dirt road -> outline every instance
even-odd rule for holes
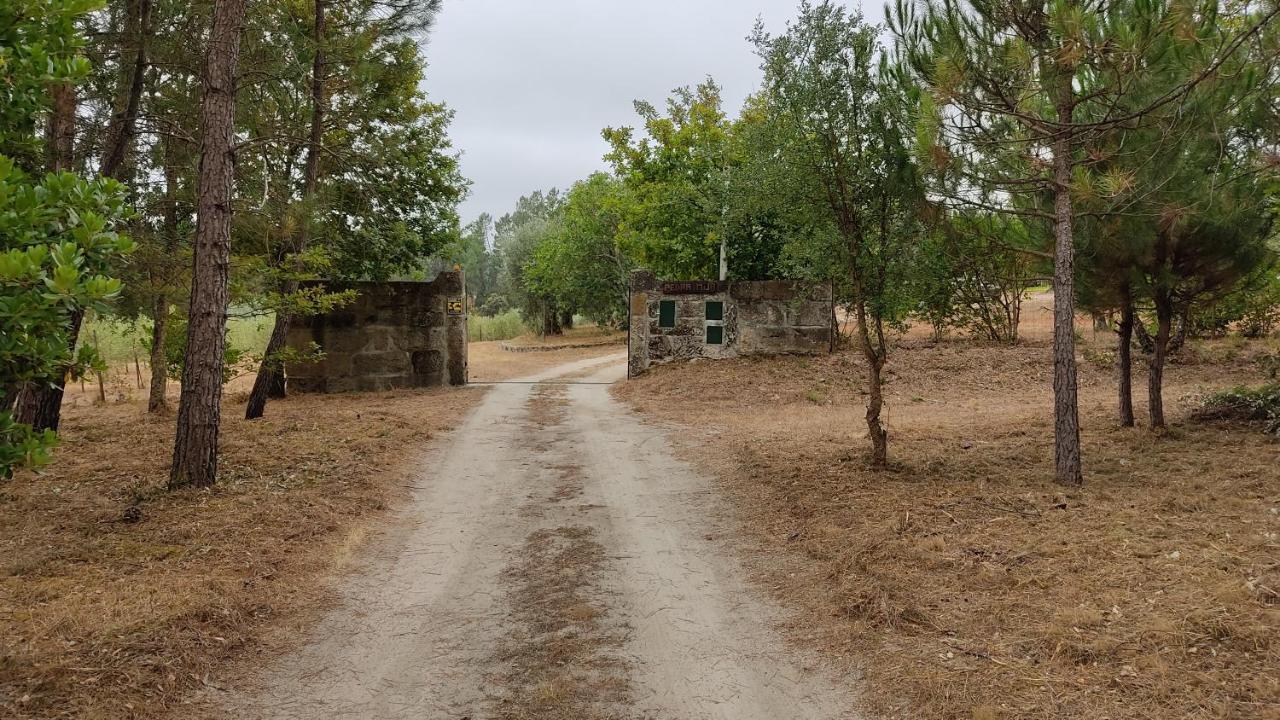
[[[674,457],[664,432],[641,422],[609,397],[607,384],[623,377],[623,360],[615,356],[565,365],[521,383],[497,384],[463,425],[429,453],[413,500],[342,586],[343,604],[320,622],[304,646],[261,675],[256,687],[239,689],[226,703],[229,714],[245,718],[473,719],[490,718],[640,718],[658,720],[820,720],[850,717],[850,688],[833,685],[811,663],[789,652],[775,634],[776,612],[743,582],[736,562],[722,546],[725,522],[707,481]]]

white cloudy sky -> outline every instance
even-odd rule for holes
[[[499,216],[511,208],[518,197],[535,189],[562,188],[604,166],[605,143],[599,135],[602,127],[637,124],[631,101],[644,98],[660,106],[673,87],[696,84],[709,74],[723,86],[726,110],[734,114],[759,81],[758,61],[746,39],[758,15],[772,32],[782,30],[799,0],[446,0],[426,48],[428,64],[426,88],[430,96],[449,105],[457,112],[451,134],[462,155],[462,171],[473,183],[471,196],[461,209],[464,223],[484,211]],[[868,22],[881,21],[880,2],[863,2]]]

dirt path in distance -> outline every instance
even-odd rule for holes
[[[223,699],[227,714],[240,718],[456,719],[825,720],[851,717],[851,689],[832,683],[812,659],[794,656],[775,634],[776,611],[746,585],[723,539],[728,524],[707,480],[676,459],[662,430],[643,424],[608,395],[608,384],[623,377],[622,357],[615,355],[562,365],[521,382],[496,385],[460,428],[435,450],[410,503],[344,584],[342,604],[320,622],[305,645]],[[540,382],[557,378],[582,378],[574,384]]]

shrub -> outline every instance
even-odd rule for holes
[[[1205,400],[1201,408],[1196,414],[1196,420],[1223,420],[1256,423],[1260,423],[1266,432],[1280,437],[1280,383],[1271,383],[1258,388],[1238,387],[1212,395]]]

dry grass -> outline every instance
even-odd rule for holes
[[[150,718],[190,715],[184,704],[192,693],[236,659],[271,650],[263,635],[275,629],[284,643],[328,599],[325,580],[357,546],[368,523],[378,517],[416,467],[413,463],[433,435],[448,430],[484,391],[475,389],[300,397],[270,404],[266,419],[250,423],[241,419],[243,392],[233,385],[225,408],[220,483],[213,490],[164,491],[174,431],[172,417],[147,417],[131,378],[114,377],[108,388],[108,404],[94,407],[95,387],[73,388],[64,416],[62,444],[54,463],[44,474],[23,473],[0,489],[0,715],[16,718]]]
[[[1262,380],[1253,359],[1263,348],[1231,340],[1197,345],[1166,373],[1173,427],[1162,435],[1118,427],[1113,417],[1113,385],[1104,346],[1085,342],[1080,374],[1087,486],[1067,493],[1052,483],[1051,355],[1039,334],[1046,312],[1033,309],[1025,325],[1032,340],[1012,348],[956,340],[936,346],[911,338],[891,354],[888,415],[893,469],[875,473],[864,466],[863,367],[853,352],[818,358],[751,359],[659,368],[615,392],[655,418],[704,428],[704,441],[688,455],[715,473],[737,509],[759,579],[791,610],[789,625],[798,641],[817,644],[836,662],[865,673],[867,709],[877,718],[948,718],[1280,718],[1280,442],[1236,426],[1191,424],[1187,419],[1195,397],[1209,390]]]

